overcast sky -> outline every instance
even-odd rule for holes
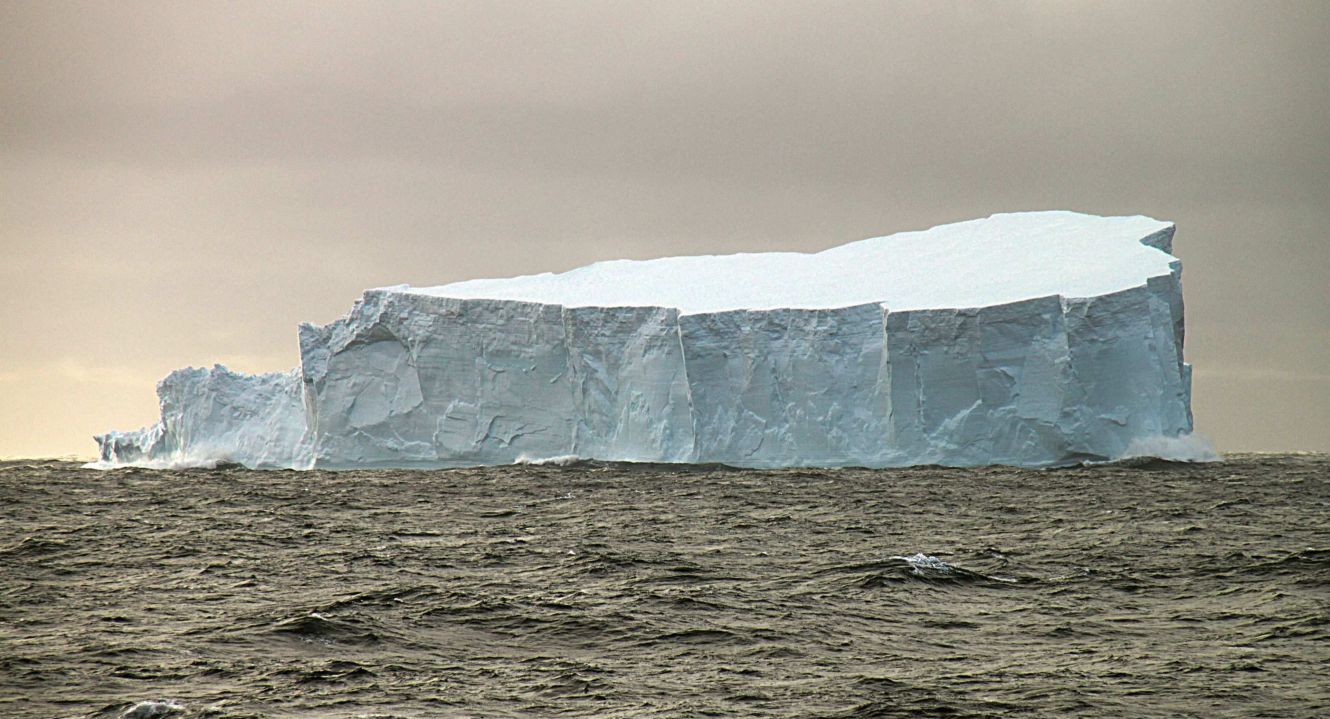
[[[1330,448],[1330,2],[882,2],[673,2],[465,3],[4,2],[0,16],[0,456],[93,455],[92,433],[156,421],[155,381],[176,367],[221,362],[243,371],[276,371],[297,365],[296,324],[335,320],[368,287],[564,270],[598,259],[763,250],[815,250],[857,239],[1013,210],[1065,208],[1101,214],[1143,214],[1176,222],[1186,298],[1188,359],[1196,366],[1194,408],[1199,428],[1224,451]]]

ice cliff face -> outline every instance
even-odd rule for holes
[[[300,327],[301,368],[291,373],[250,377],[216,369],[176,371],[159,385],[163,420],[151,428],[99,437],[104,463],[228,460],[256,467],[462,466],[564,457],[651,462],[716,462],[750,467],[997,463],[1038,467],[1119,457],[1135,442],[1190,433],[1190,368],[1182,360],[1183,328],[1180,263],[1170,255],[1173,225],[1141,217],[1104,218],[1063,212],[1013,214],[858,242],[814,254],[776,253],[601,263],[563,274],[465,282],[436,288],[393,287],[367,291],[347,317],[325,326]]]

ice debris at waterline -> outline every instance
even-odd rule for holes
[[[443,467],[582,458],[609,461],[719,463],[746,467],[956,465],[1052,466],[1119,458],[1142,446],[1166,447],[1191,432],[1191,367],[1184,362],[1181,264],[1170,254],[1174,225],[1145,217],[1104,217],[1057,211],[1007,214],[856,242],[812,254],[770,253],[603,262],[567,272],[421,288],[400,286],[368,290],[346,317],[327,325],[299,327],[301,366],[291,372],[251,376],[216,368],[176,370],[158,385],[162,416],[156,426],[99,436],[101,467],[126,464],[195,465],[226,461],[257,468]]]

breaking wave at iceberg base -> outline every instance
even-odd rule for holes
[[[524,455],[517,458],[513,463],[514,465],[535,466],[556,466],[565,467],[588,463],[591,461],[576,455],[561,455],[557,456],[532,458]]]
[[[1121,456],[1110,460],[1091,460],[1074,463],[1071,467],[1123,463],[1131,464],[1152,461],[1191,463],[1223,461],[1222,455],[1215,450],[1211,441],[1202,435],[1191,434],[1175,437],[1158,436],[1133,440]],[[176,454],[165,458],[142,457],[132,460],[99,460],[83,463],[82,468],[102,471],[131,468],[157,470],[224,469],[246,467],[245,463],[237,461],[226,453],[205,453]],[[520,456],[512,462],[512,466],[556,467],[563,468],[610,467],[624,470],[668,468],[677,471],[689,469],[744,469],[737,466],[714,462],[688,463],[613,461],[598,460],[574,455],[560,455],[547,457]],[[482,465],[441,463],[437,468],[472,469]],[[837,469],[830,467],[810,467],[792,466],[787,469]],[[278,468],[311,470],[312,466]],[[354,467],[323,467],[323,469],[354,469]],[[923,466],[946,467],[951,465],[905,465],[917,467]],[[376,465],[364,468],[384,469]],[[856,469],[851,466],[838,469]]]
[[[214,469],[241,468],[242,464],[226,457],[190,455],[186,455],[163,458],[146,458],[130,461],[112,461],[100,459],[82,464],[81,469],[110,470],[130,468],[161,470]]]
[[[1190,463],[1222,461],[1222,457],[1208,438],[1202,435],[1191,433],[1174,437],[1158,436],[1133,439],[1123,454],[1117,461],[1144,460],[1159,460]]]

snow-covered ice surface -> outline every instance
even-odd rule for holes
[[[1056,211],[1006,214],[850,243],[816,253],[759,253],[600,262],[564,273],[468,281],[430,288],[392,287],[383,290],[450,298],[508,300],[576,307],[668,306],[685,315],[740,310],[831,309],[879,302],[894,311],[947,308],[976,308],[1048,296],[1094,297],[1136,287],[1147,277],[1170,274],[1172,224],[1145,217],[1103,217]]]
[[[1013,213],[856,242],[813,254],[769,253],[603,262],[568,272],[422,288],[402,286],[368,290],[345,318],[325,326],[300,326],[301,367],[288,374],[242,376],[221,368],[176,371],[159,385],[163,420],[150,428],[100,437],[102,464],[229,461],[253,467],[432,467],[584,459],[648,462],[712,462],[743,466],[1057,465],[1120,458],[1147,448],[1174,448],[1191,430],[1190,367],[1184,363],[1181,264],[1170,254],[1173,225],[1144,217],[1100,217],[1067,212]]]

